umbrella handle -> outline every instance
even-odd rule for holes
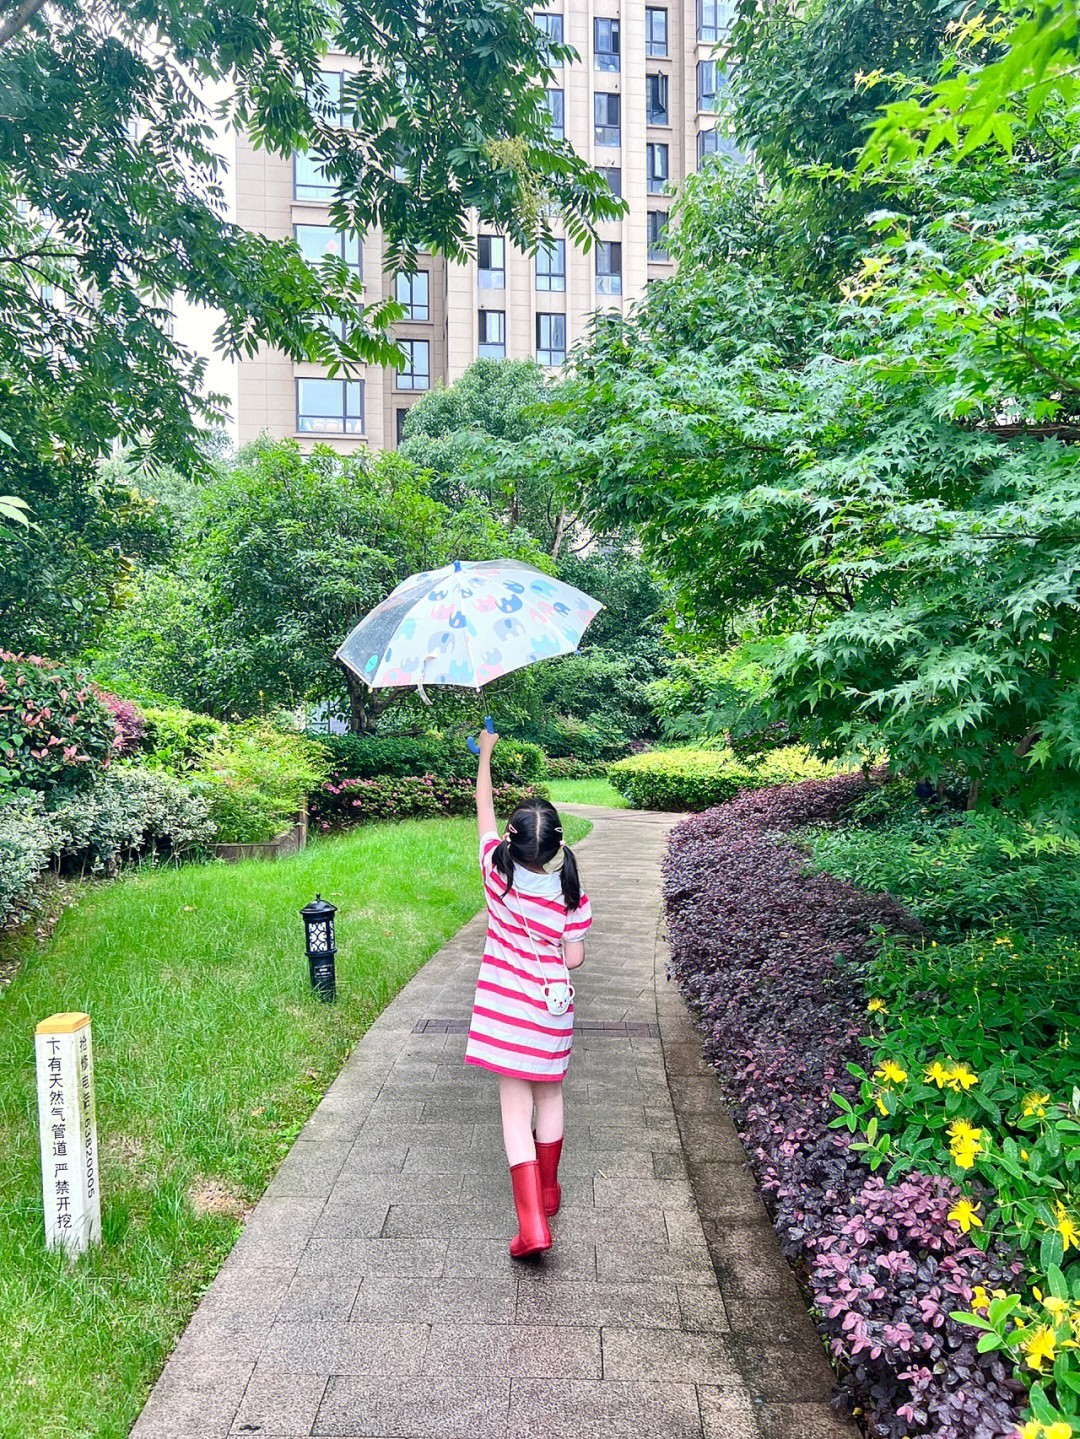
[[[470,736],[467,740],[467,745],[469,749],[475,756],[479,756],[480,752],[479,746],[474,738]],[[492,718],[489,714],[484,717],[484,725],[488,733],[494,733],[494,726]]]

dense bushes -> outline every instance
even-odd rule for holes
[[[207,801],[219,842],[267,842],[288,826],[310,792],[323,782],[328,768],[323,753],[312,740],[269,723],[254,722],[229,726],[197,751],[189,771],[192,785]]]
[[[538,723],[528,725],[524,732],[548,757],[574,759],[596,765],[625,754],[628,745],[620,733],[606,734],[591,723],[568,716],[557,715]]]
[[[751,789],[825,775],[828,768],[796,746],[771,751],[757,762],[742,760],[726,749],[686,748],[650,751],[621,760],[607,770],[613,787],[639,809],[702,810],[726,801],[742,789]]]
[[[431,817],[472,813],[475,803],[475,781],[429,774],[420,776],[387,776],[329,781],[311,797],[312,820],[323,828],[366,822],[399,820],[410,817]],[[498,814],[507,815],[526,798],[544,791],[536,787],[498,783],[494,787],[494,804]]]
[[[107,764],[119,746],[117,728],[112,715],[98,697],[90,681],[80,672],[38,657],[19,655],[0,650],[0,794],[40,792],[86,783],[95,770]]]
[[[980,1250],[950,1218],[961,1195],[954,1176],[911,1173],[900,1184],[880,1183],[845,1129],[829,1128],[838,1113],[833,1094],[859,1105],[862,1086],[846,1065],[864,1063],[867,994],[861,979],[876,953],[878,927],[917,942],[921,925],[888,894],[866,894],[825,873],[806,874],[801,851],[777,840],[777,831],[834,823],[873,783],[857,774],[742,793],[724,807],[687,819],[673,833],[663,881],[674,972],[706,1028],[709,1057],[726,1082],[734,1116],[787,1253],[803,1273],[824,1334],[841,1367],[841,1389],[863,1411],[870,1433],[894,1439],[921,1432],[942,1439],[1004,1439],[1015,1434],[1024,1391],[998,1354],[977,1352],[978,1333],[949,1316],[1015,1281],[1006,1255],[996,1243]]]
[[[326,735],[310,732],[310,738],[326,751],[334,774],[339,778],[407,777],[429,774],[449,778],[475,778],[476,762],[461,735]],[[492,774],[497,782],[539,781],[545,776],[544,754],[536,745],[503,735],[492,756]]]
[[[93,874],[114,872],[120,863],[150,854],[175,855],[206,845],[215,837],[208,802],[179,780],[167,774],[123,763],[93,777],[85,789],[48,807],[40,794],[17,795],[0,807],[0,925],[20,920],[27,913],[35,885],[51,868],[58,872],[75,869]]]

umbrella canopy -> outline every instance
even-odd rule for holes
[[[517,560],[458,561],[435,571],[416,574],[401,583],[351,631],[334,656],[372,688],[436,685],[477,687],[531,663],[575,650],[587,626],[603,606],[596,599]]]

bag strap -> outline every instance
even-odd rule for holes
[[[519,914],[525,927],[526,933],[540,972],[541,983],[545,983],[544,977],[543,966],[530,926],[524,911],[523,898],[516,886],[512,884],[511,889],[519,903]],[[568,988],[571,987],[570,973],[560,944],[558,952],[558,956],[564,970],[565,982]]]

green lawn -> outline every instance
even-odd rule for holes
[[[125,1436],[178,1333],[240,1231],[235,1211],[258,1195],[358,1037],[410,976],[481,905],[474,820],[420,820],[360,829],[277,863],[143,870],[93,890],[64,915],[47,946],[9,939],[7,949],[24,947],[24,963],[0,1002],[0,1439],[120,1439]],[[59,1010],[86,1010],[93,1019],[104,1203],[102,1248],[72,1267],[43,1249],[32,1034],[37,1020]],[[338,1004],[324,1005],[310,997],[299,909],[317,890],[338,905]],[[589,826],[571,818],[567,833],[578,839]]]
[[[550,781],[546,785],[555,804],[566,803],[575,803],[622,808],[630,808],[628,801],[612,787],[606,778],[593,778],[589,779],[562,779]]]

